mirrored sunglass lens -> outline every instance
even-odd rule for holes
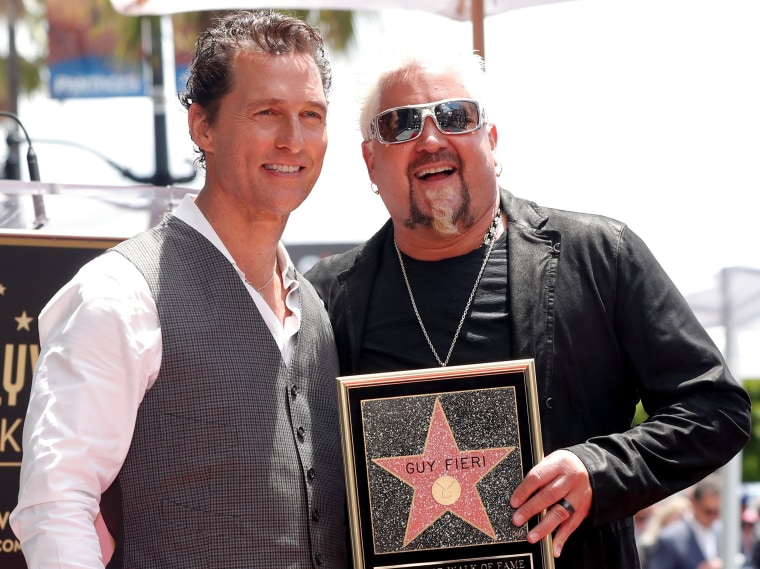
[[[377,137],[384,142],[402,142],[415,139],[421,134],[423,122],[422,118],[425,114],[426,107],[406,107],[387,111],[377,116]],[[479,107],[476,102],[461,100],[455,100],[437,104],[433,108],[437,125],[442,132],[448,134],[454,134],[470,132],[478,128],[479,122]]]
[[[434,110],[437,121],[441,129],[445,133],[460,133],[472,131],[477,128],[479,120],[478,104],[470,101],[450,101],[436,105]]]
[[[380,140],[387,142],[400,142],[410,140],[417,137],[421,130],[421,109],[401,108],[403,109],[395,109],[379,115],[377,119],[378,133]]]

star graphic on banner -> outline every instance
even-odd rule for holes
[[[34,318],[28,316],[24,309],[21,316],[15,317],[14,318],[18,324],[17,331],[24,330],[31,331],[30,325]]]
[[[495,533],[476,485],[488,473],[513,451],[516,447],[505,447],[460,451],[438,397],[436,398],[423,454],[372,459],[377,464],[413,488],[414,494],[405,532],[404,548],[448,511],[452,513],[495,540]]]

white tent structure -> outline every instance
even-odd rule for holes
[[[719,285],[710,289],[689,295],[687,300],[702,324],[707,328],[718,326],[726,327],[727,339],[730,331],[738,330],[756,324],[760,324],[760,268],[738,267],[730,267],[722,270],[719,276]],[[727,360],[732,354],[726,353]],[[730,348],[727,342],[726,349]]]
[[[718,283],[712,288],[688,296],[687,300],[702,324],[706,328],[722,327],[725,337],[723,354],[730,369],[737,370],[737,336],[743,330],[755,326],[760,326],[760,268],[731,267],[722,269],[719,275]],[[730,569],[736,566],[735,561],[740,540],[739,529],[739,490],[741,483],[741,453],[723,467],[723,496],[721,517],[723,522],[723,548],[721,556],[724,560],[726,569]]]

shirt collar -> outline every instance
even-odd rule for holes
[[[173,213],[174,216],[186,223],[201,234],[219,250],[230,262],[243,279],[245,274],[240,270],[232,256],[209,222],[195,203],[195,194],[186,194]],[[283,279],[283,285],[286,289],[291,287],[296,281],[295,267],[289,255],[282,242],[279,241],[277,251],[277,258]]]

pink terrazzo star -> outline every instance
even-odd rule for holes
[[[494,448],[460,451],[438,398],[436,398],[423,454],[417,455],[373,459],[374,462],[407,484],[414,488],[414,495],[408,519],[404,541],[404,548],[445,513],[449,511],[495,540],[495,533],[476,486],[479,481],[513,451],[515,447]]]

